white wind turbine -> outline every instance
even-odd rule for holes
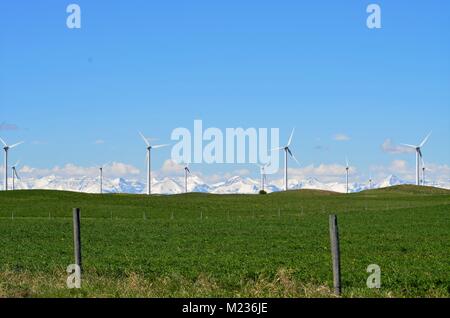
[[[5,170],[4,181],[4,190],[7,191],[8,189],[8,151],[13,148],[14,148],[23,143],[24,142],[20,142],[13,145],[9,146],[7,144],[4,140],[0,138],[0,140],[4,147],[5,155],[5,162],[4,166]]]
[[[108,163],[104,164],[99,167],[99,176],[100,180],[99,189],[100,194],[103,194],[103,169],[111,163],[109,161]]]
[[[185,167],[184,166],[185,176],[185,193],[189,192],[188,191],[188,174],[192,173],[191,172],[189,168],[189,166],[187,163]]]
[[[156,149],[164,147],[169,146],[169,144],[157,145],[153,145],[155,146],[150,145],[149,141],[143,134],[139,132],[140,135],[144,141],[147,147],[147,195],[150,195],[151,193],[151,151],[152,149]]]
[[[415,149],[416,153],[416,185],[420,186],[420,163],[423,156],[422,153],[422,149],[427,142],[430,136],[431,136],[431,131],[422,142],[419,146],[407,144],[403,144],[401,145]]]
[[[261,191],[265,191],[265,186],[266,178],[265,169],[268,164],[264,165],[257,164],[260,169],[260,179],[261,177],[260,184],[260,189]]]
[[[348,195],[349,191],[349,169],[350,171],[349,161],[347,157],[346,159],[346,192]]]
[[[295,127],[292,131],[292,132],[288,141],[287,145],[283,147],[271,149],[274,150],[284,150],[285,152],[285,170],[284,174],[285,186],[285,191],[289,190],[288,189],[288,155],[289,155],[294,159],[296,163],[300,166],[300,164],[293,154],[290,148],[290,147],[295,129]]]
[[[369,189],[372,189],[373,179],[372,180],[372,175],[370,172],[369,181]]]
[[[21,180],[21,179],[18,174],[16,168],[18,167],[19,163],[19,161],[15,163],[12,167],[12,189],[14,192],[15,188],[15,179]]]

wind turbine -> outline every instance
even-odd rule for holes
[[[403,144],[401,145],[412,148],[416,150],[416,185],[419,186],[420,184],[420,162],[423,156],[422,153],[422,149],[427,142],[432,133],[430,132],[422,142],[419,146],[407,144]]]
[[[17,180],[21,180],[21,179],[18,174],[16,169],[19,163],[19,161],[15,163],[12,167],[12,189],[14,192],[15,188],[15,178],[19,179]]]
[[[187,163],[185,167],[184,166],[185,176],[185,193],[189,192],[188,191],[188,182],[187,184],[188,178],[188,174],[192,173],[191,172]]]
[[[350,168],[348,158],[346,158],[346,192],[348,195],[349,191],[349,170]]]
[[[104,164],[99,167],[100,179],[100,183],[99,188],[100,186],[99,190],[100,188],[100,194],[103,194],[103,171],[104,167],[105,167],[111,163],[109,162],[105,164]]]
[[[261,191],[265,191],[265,184],[266,178],[265,169],[267,165],[259,165],[258,163],[258,167],[260,168],[260,175],[261,179],[260,184],[260,189]]]
[[[7,191],[8,189],[8,151],[13,148],[14,148],[23,143],[24,142],[20,142],[13,145],[9,146],[7,144],[4,140],[0,138],[0,140],[4,147],[5,155],[5,171],[4,186],[4,190]]]
[[[372,185],[373,181],[372,176],[370,173],[369,180],[369,189],[372,189]]]
[[[155,146],[150,145],[149,141],[143,134],[139,132],[140,135],[144,141],[147,147],[147,195],[150,195],[151,193],[151,150],[154,149],[162,148],[167,146],[170,144],[157,145],[153,145]]]
[[[300,164],[293,154],[290,148],[290,147],[295,129],[295,127],[292,131],[292,132],[288,141],[287,145],[283,147],[271,149],[274,150],[284,150],[285,152],[285,170],[284,174],[285,186],[285,191],[289,190],[288,189],[288,155],[290,155],[299,166]]]

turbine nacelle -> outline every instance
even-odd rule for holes
[[[23,142],[19,142],[10,146],[1,138],[0,137],[0,142],[2,143],[4,147],[2,148],[6,151],[7,151],[18,146],[19,145],[25,143]]]

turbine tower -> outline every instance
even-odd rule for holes
[[[406,144],[401,144],[407,147],[415,149],[416,153],[416,185],[419,186],[420,184],[420,163],[422,159],[423,155],[422,154],[422,149],[427,142],[430,136],[431,136],[431,131],[422,142],[418,146],[414,145]]]
[[[151,150],[154,149],[162,148],[167,146],[170,144],[156,145],[152,146],[149,142],[149,141],[143,134],[139,132],[140,135],[144,141],[147,147],[147,195],[150,195],[151,193]]]
[[[7,144],[4,140],[0,138],[0,140],[4,147],[3,148],[5,152],[5,161],[4,166],[5,170],[4,177],[4,190],[7,191],[8,189],[8,152],[9,150],[14,148],[23,143],[24,142],[20,142],[13,145],[9,146]]]
[[[100,182],[99,187],[99,193],[102,194],[103,194],[103,171],[104,167],[105,167],[111,163],[109,162],[105,164],[104,164],[99,167],[99,179],[100,177],[99,182]]]
[[[192,173],[191,172],[188,165],[187,164],[184,168],[185,174],[185,193],[189,192],[188,191],[188,174]]]
[[[16,169],[19,163],[20,162],[15,162],[17,163],[12,166],[12,189],[14,192],[15,188],[15,179],[21,180],[21,179],[18,174]]]
[[[349,191],[349,170],[350,168],[348,158],[346,158],[346,192],[348,195]]]
[[[289,190],[288,189],[288,156],[290,155],[295,162],[300,166],[300,164],[293,154],[290,148],[290,147],[295,129],[295,127],[292,131],[292,132],[288,141],[287,145],[283,147],[271,149],[274,150],[284,150],[285,154],[285,168],[284,175],[285,187],[285,191]]]
[[[425,186],[426,186],[426,177],[425,179],[426,166],[424,161],[422,157],[421,159],[423,160],[421,160],[422,164],[422,185]]]
[[[100,194],[103,194],[103,167],[102,165],[99,169],[100,173]]]

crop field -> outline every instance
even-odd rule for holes
[[[346,195],[320,191],[305,190],[265,195],[226,195],[190,194],[167,196],[119,195],[100,195],[53,191],[13,191],[0,193],[0,297],[333,297],[332,274],[328,220],[330,214],[338,214],[341,249],[343,297],[450,297],[450,191],[412,186],[400,186]],[[68,289],[66,267],[74,262],[73,250],[72,211],[75,207],[81,208],[81,228],[83,263],[82,289]],[[366,270],[371,263],[381,267],[381,289],[370,289],[365,285],[369,274]]]

